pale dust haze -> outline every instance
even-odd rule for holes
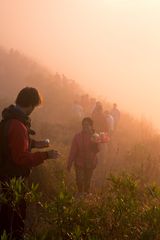
[[[30,56],[34,57],[38,61],[47,66],[53,71],[57,71],[66,75],[78,81],[82,86],[98,95],[102,95],[108,100],[116,102],[121,110],[123,109],[140,117],[143,116],[152,121],[160,130],[160,0],[0,0],[0,45],[9,48],[15,48]]]

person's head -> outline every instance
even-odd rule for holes
[[[113,105],[113,108],[117,109],[115,108],[117,108],[117,104],[115,102]]]
[[[96,107],[95,108],[96,112],[100,113],[103,112],[103,107],[101,103],[102,102],[97,101],[99,102],[96,102]]]
[[[40,105],[42,101],[42,99],[37,89],[35,88],[30,87],[26,87],[22,89],[18,94],[15,102],[17,106],[19,106],[23,111],[24,112],[28,115],[30,115],[34,109],[36,107]]]
[[[82,127],[83,131],[85,131],[87,133],[91,133],[93,130],[93,120],[91,118],[87,117],[83,119],[82,122]]]

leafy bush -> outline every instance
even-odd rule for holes
[[[145,185],[143,181],[131,175],[125,174],[114,176],[116,175],[111,175],[109,179],[106,180],[106,184],[102,192],[97,194],[78,197],[73,195],[67,188],[64,182],[62,182],[61,186],[54,198],[46,201],[38,202],[41,209],[41,222],[39,222],[41,228],[37,228],[37,231],[31,234],[32,235],[30,239],[48,239],[52,240],[57,239],[71,240],[82,239],[91,240],[95,239],[97,240],[101,239],[118,240],[116,239],[141,240],[143,239],[148,240],[158,240],[160,236],[160,189],[156,184],[149,185]]]

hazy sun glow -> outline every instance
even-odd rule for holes
[[[62,0],[16,0],[12,1],[8,0],[0,0],[0,44],[9,48],[16,48],[33,57],[53,70],[63,73],[79,82],[88,89],[93,91],[98,95],[102,95],[111,101],[116,101],[119,107],[139,116],[143,115],[150,119],[160,128],[160,113],[159,109],[160,103],[160,73],[159,69],[160,59],[160,0]]]

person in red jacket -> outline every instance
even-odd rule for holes
[[[41,164],[47,159],[56,159],[59,155],[56,150],[52,150],[41,152],[39,151],[32,153],[31,150],[33,147],[38,148],[45,148],[49,146],[48,141],[36,141],[31,139],[30,136],[36,133],[31,129],[31,121],[29,115],[33,112],[34,108],[41,104],[41,98],[39,93],[36,88],[26,87],[20,91],[16,99],[15,105],[12,105],[2,111],[2,119],[0,123],[0,178],[2,189],[2,193],[6,194],[5,193],[6,189],[6,182],[10,182],[13,177],[20,178],[24,178],[28,177],[32,168]],[[0,237],[5,230],[10,239],[20,240],[24,238],[24,223],[26,212],[26,204],[23,198],[18,207],[19,209],[18,213],[13,209],[9,203],[1,204],[0,207]]]
[[[103,110],[103,106],[102,106],[101,102],[97,102],[95,107],[92,113],[92,118],[94,122],[95,131],[99,133],[102,132],[107,132],[107,125],[105,117]]]
[[[73,139],[68,160],[67,167],[68,171],[70,171],[73,163],[74,163],[76,175],[76,181],[78,189],[79,194],[84,193],[89,193],[90,189],[91,178],[93,173],[93,171],[96,167],[97,163],[97,154],[99,150],[98,148],[98,144],[92,141],[92,137],[94,132],[93,127],[93,122],[91,118],[84,118],[82,121],[82,131],[76,134],[75,135]]]

